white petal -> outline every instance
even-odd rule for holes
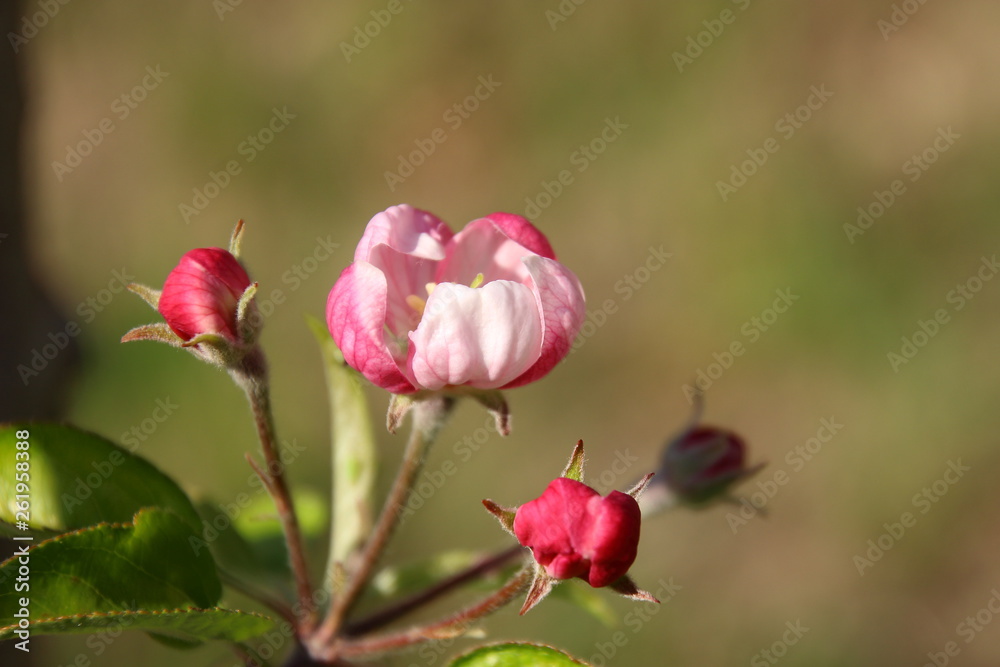
[[[429,298],[420,324],[409,336],[411,341],[409,364],[411,375],[421,387],[434,390],[449,386],[467,385],[483,389],[499,387],[516,378],[535,363],[541,350],[542,325],[535,297],[531,289],[521,284],[509,281],[493,281],[478,289],[452,283],[440,283]]]

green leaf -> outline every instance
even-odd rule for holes
[[[334,343],[325,325],[314,318],[309,318],[308,322],[320,346],[325,366],[330,403],[333,452],[333,524],[331,552],[331,562],[345,563],[366,538],[372,526],[372,500],[377,460],[368,406],[358,374],[345,365],[343,356]]]
[[[189,499],[176,483],[144,459],[100,436],[67,425],[36,423],[0,424],[0,521],[12,524],[24,517],[17,513],[18,474],[27,474],[28,498],[30,505],[27,522],[31,529],[61,532],[81,528],[103,522],[129,522],[140,508],[157,507],[172,510],[200,532],[201,522]],[[28,443],[27,449],[16,449],[19,441]],[[26,439],[16,438],[18,432],[29,434]],[[28,463],[19,471],[16,467],[18,463]],[[18,453],[27,453],[28,457],[17,457]]]
[[[208,537],[207,541],[221,568],[253,576],[272,575],[287,577],[289,573],[288,552],[281,523],[272,498],[261,488],[256,496],[242,495],[226,507],[210,502],[199,503],[199,509],[204,519],[212,528],[206,530]],[[298,488],[292,493],[302,536],[311,540],[324,533],[328,524],[328,508],[325,498],[313,490]],[[215,528],[219,524],[219,517],[232,523],[220,530]]]
[[[524,643],[505,643],[477,648],[457,658],[450,663],[449,667],[570,667],[589,664],[576,659],[565,653],[548,646]]]
[[[204,640],[242,641],[267,632],[275,627],[273,619],[259,614],[228,609],[215,608],[211,609],[176,609],[149,611],[142,610],[126,611],[98,612],[41,619],[31,619],[29,627],[31,635],[82,633],[91,633],[99,631],[143,630],[152,633],[155,638],[176,647]],[[12,638],[18,628],[16,624],[0,627],[0,640]]]
[[[254,497],[232,522],[245,538],[250,541],[269,538],[279,538],[283,543],[284,537],[282,525],[273,500],[269,494],[262,493]],[[301,533],[306,538],[312,539],[322,534],[327,526],[328,517],[326,505],[321,495],[313,490],[306,488],[297,488],[292,494]]]
[[[22,554],[18,553],[0,565],[0,580],[14,582],[20,575],[31,587],[19,591],[14,585],[0,587],[0,627],[13,625],[22,606],[22,598],[28,599],[31,622],[92,613],[213,607],[221,596],[221,584],[211,555],[189,525],[174,513],[157,509],[145,509],[137,513],[132,523],[103,524],[67,533],[40,543]]]
[[[226,529],[218,530],[214,527],[206,531],[206,537],[215,537],[205,541],[220,569],[258,577],[267,573],[267,569],[257,554],[252,544],[232,525],[220,524]],[[217,503],[201,500],[196,507],[204,520],[211,526],[213,521],[223,516],[227,516]],[[280,572],[287,575],[288,569],[286,564]]]

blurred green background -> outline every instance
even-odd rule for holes
[[[28,71],[30,254],[46,287],[81,331],[82,361],[68,419],[119,440],[167,398],[179,406],[138,449],[198,497],[226,503],[245,488],[254,436],[244,400],[225,376],[164,345],[117,343],[123,331],[157,318],[137,297],[113,293],[116,272],[158,286],[186,249],[225,244],[236,219],[246,219],[244,261],[274,306],[262,338],[271,360],[278,431],[307,448],[289,471],[294,485],[328,494],[328,417],[320,358],[302,315],[322,316],[327,294],[372,214],[401,201],[432,211],[456,227],[495,210],[529,213],[584,284],[595,323],[577,350],[544,381],[510,392],[515,430],[505,441],[494,434],[470,457],[459,443],[482,427],[485,414],[463,403],[426,465],[433,472],[452,459],[460,469],[402,529],[386,560],[403,563],[445,549],[496,549],[510,543],[479,505],[483,496],[515,505],[537,496],[582,437],[594,480],[626,451],[640,461],[600,490],[625,487],[656,464],[661,445],[690,414],[683,388],[702,372],[715,375],[707,394],[707,421],[740,431],[766,470],[738,490],[748,496],[785,472],[762,517],[734,523],[735,505],[654,517],[646,522],[633,578],[655,593],[667,581],[683,587],[655,615],[636,622],[636,603],[610,600],[619,627],[607,627],[564,602],[551,600],[523,619],[507,608],[486,625],[490,637],[548,641],[598,663],[619,634],[612,665],[923,665],[955,641],[951,665],[995,665],[1000,657],[1000,622],[986,606],[1000,586],[997,463],[1000,280],[988,261],[998,253],[1000,6],[990,2],[626,2],[401,3],[387,14],[387,2],[92,2],[64,4],[18,52]],[[82,636],[34,641],[36,664],[67,665],[82,653],[95,665],[172,664],[230,665],[234,657],[218,644],[181,655],[137,634],[99,645]],[[114,128],[67,174],[53,167],[106,119]],[[794,452],[816,436],[825,418],[844,426],[807,461]],[[378,430],[385,488],[403,442]],[[239,171],[206,202],[195,198],[231,160]],[[260,150],[244,143],[268,126],[277,109],[288,120]],[[395,659],[399,666],[444,664],[441,652],[424,650]],[[892,547],[860,574],[857,562],[880,538]],[[906,511],[917,519],[899,539],[882,535]],[[947,317],[932,336],[913,335],[941,308]],[[387,395],[371,389],[372,418],[381,423]],[[772,319],[777,289],[800,297]],[[953,484],[939,481],[958,460],[970,469]],[[655,271],[642,270],[654,250],[672,255]],[[309,556],[319,571],[326,555],[320,539]],[[856,229],[860,207],[872,210],[874,221]],[[792,645],[786,622],[809,629]],[[422,162],[399,183],[400,161]],[[932,505],[914,497],[938,481]],[[734,341],[745,351],[721,368]],[[320,260],[320,239],[340,247]],[[89,315],[88,297],[108,300]],[[917,353],[894,365],[887,354]]]

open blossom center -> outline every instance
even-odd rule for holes
[[[405,297],[405,302],[417,313],[419,317],[422,317],[426,306],[427,300],[415,294],[411,294]],[[470,288],[474,289],[481,286],[485,279],[483,273],[478,273],[471,283]],[[435,282],[429,282],[424,285],[428,300],[437,285]],[[414,324],[413,329],[419,324],[419,320]]]
[[[499,213],[473,221],[457,234],[432,214],[401,204],[373,217],[355,253],[354,263],[343,272],[328,297],[327,322],[348,363],[378,385],[398,394],[465,386],[483,389],[508,388],[532,382],[548,373],[566,354],[585,316],[583,291],[573,273],[556,261],[551,247],[541,233],[522,217]]]
[[[426,306],[426,299],[420,297],[415,294],[410,294],[405,299],[406,304],[410,306],[418,315],[422,317]],[[424,286],[428,299],[437,283],[429,282]]]

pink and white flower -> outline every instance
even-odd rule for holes
[[[496,389],[516,387],[541,378],[565,357],[585,317],[584,293],[576,276],[559,262],[545,236],[523,217],[500,212],[473,221],[457,234],[433,214],[401,204],[372,217],[356,250],[353,263],[344,270],[328,296],[327,324],[347,363],[374,383],[396,394],[461,387]]]

